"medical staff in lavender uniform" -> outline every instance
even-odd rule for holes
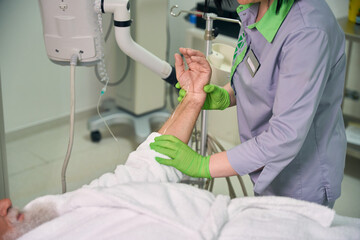
[[[241,144],[227,151],[209,156],[200,156],[196,151],[181,157],[171,156],[173,163],[167,163],[195,177],[219,177],[249,174],[254,184],[255,195],[262,196],[268,195],[285,196],[309,201],[332,207],[340,195],[346,154],[346,138],[341,106],[343,95],[346,62],[345,53],[345,40],[344,35],[327,3],[323,0],[238,0],[240,5],[237,9],[242,25],[234,57],[230,83],[222,88],[209,85],[203,89],[208,93],[203,109],[223,109],[236,105]],[[177,141],[162,141],[161,137],[154,142],[167,148],[178,147],[184,143]],[[215,0],[218,5],[223,1]],[[202,164],[193,164],[200,161]]]

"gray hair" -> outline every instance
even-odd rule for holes
[[[55,207],[53,203],[38,203],[40,204],[35,204],[29,209],[24,212],[24,217],[23,221],[17,221],[17,217],[20,212],[18,209],[14,208],[9,209],[7,217],[13,228],[3,236],[3,240],[12,240],[16,239],[46,222],[47,222],[55,218],[59,215],[57,212]]]

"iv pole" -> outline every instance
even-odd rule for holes
[[[242,25],[240,21],[235,19],[219,17],[213,13],[207,13],[195,11],[191,11],[181,10],[176,14],[173,10],[178,8],[178,4],[171,7],[170,12],[171,16],[176,17],[180,16],[183,13],[185,13],[199,16],[200,14],[206,21],[206,26],[205,30],[204,39],[206,42],[206,46],[205,55],[207,59],[212,53],[212,42],[217,36],[217,34],[213,28],[213,24],[214,20],[230,22],[239,24],[241,28]],[[208,125],[208,115],[206,110],[202,110],[201,115],[201,129],[200,152],[201,155],[205,155],[207,150],[206,145],[207,147]]]
[[[182,13],[197,15],[201,15],[206,21],[206,26],[205,30],[204,39],[206,42],[206,48],[205,55],[207,59],[212,53],[212,42],[217,36],[217,34],[213,28],[213,21],[217,20],[229,22],[236,23],[242,26],[241,22],[239,20],[220,17],[213,13],[208,13],[193,11],[186,11],[182,10],[176,13],[172,10],[179,7],[176,5],[171,8],[171,15],[174,17],[178,17]],[[207,151],[207,146],[209,146],[210,153],[218,152],[217,149],[221,151],[225,150],[218,141],[209,135],[207,127],[208,123],[207,119],[208,119],[207,111],[202,109],[201,118],[201,128],[200,151],[201,155],[205,155]],[[213,187],[214,183],[214,178],[206,182],[204,187],[204,179],[192,180],[186,179],[183,183],[197,184],[201,188],[208,190],[212,192]],[[229,177],[226,177],[229,193],[231,199],[236,197],[235,192]],[[239,174],[237,177],[244,195],[244,196],[248,196],[244,182]],[[194,137],[197,138],[197,135]]]

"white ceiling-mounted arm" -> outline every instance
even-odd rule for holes
[[[127,55],[136,61],[141,63],[148,68],[154,72],[166,81],[173,84],[176,83],[176,79],[175,72],[174,68],[168,63],[160,59],[156,56],[138,44],[132,39],[130,31],[131,22],[129,0],[95,0],[95,11],[100,11],[103,13],[113,13],[114,17],[115,35],[117,43],[121,50]]]

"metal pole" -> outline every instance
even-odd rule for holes
[[[178,7],[179,6],[175,5],[171,8],[170,13],[173,17],[177,17],[184,13],[196,15],[199,16],[200,14],[202,18],[206,20],[206,25],[204,39],[206,42],[205,56],[207,57],[212,54],[212,41],[216,37],[214,33],[213,24],[214,20],[226,21],[239,24],[241,27],[241,23],[239,20],[219,17],[213,13],[207,13],[183,10],[177,11]],[[208,114],[206,110],[201,110],[201,133],[200,150],[200,154],[204,156],[207,152],[208,127]],[[198,188],[203,188],[204,184],[204,179],[199,179],[195,181],[190,178],[183,181],[181,181],[185,183],[196,184],[200,187]],[[212,178],[210,185],[210,191],[212,191],[214,183],[214,181]],[[197,144],[196,146],[196,151],[198,151]],[[197,133],[195,136],[197,140]]]
[[[3,110],[2,96],[1,81],[1,75],[0,78],[0,199],[7,198],[9,197],[8,178],[7,167],[6,154],[5,133],[4,129]]]
[[[213,18],[214,14],[207,14],[205,15],[206,21],[206,26],[204,38],[206,42],[206,48],[205,55],[207,59],[209,57],[208,56],[212,54],[212,40],[214,39],[213,28],[213,21],[212,16]],[[202,155],[206,155],[207,147],[207,143],[208,123],[208,114],[206,110],[202,110],[201,115],[201,137],[200,154]]]
[[[351,39],[349,40],[348,41],[347,57],[346,70],[345,81],[344,86],[344,90],[342,103],[341,106],[343,110],[344,105],[345,97],[347,86],[348,81],[349,69],[350,63],[349,65],[351,58],[352,49],[352,45],[353,43]]]
[[[206,42],[206,53],[205,51],[206,57],[207,57],[212,54],[212,40],[214,39],[213,28],[213,20],[214,14],[206,14],[205,17],[206,22],[206,26],[204,38]]]
[[[193,11],[179,10],[181,11],[175,12],[179,9],[178,5],[174,5],[170,10],[173,17],[177,17],[184,13],[196,15],[201,15],[202,18],[206,20],[206,25],[205,34],[204,38],[206,42],[206,47],[205,54],[207,58],[212,52],[212,40],[214,40],[215,39],[213,26],[213,21],[216,20],[230,22],[239,24],[241,28],[241,24],[242,25],[240,21],[236,19],[234,19],[219,17],[216,14],[212,13],[208,13]],[[201,155],[205,155],[206,153],[207,140],[208,124],[208,117],[207,112],[208,111],[204,110],[201,113],[201,134],[200,151]]]

